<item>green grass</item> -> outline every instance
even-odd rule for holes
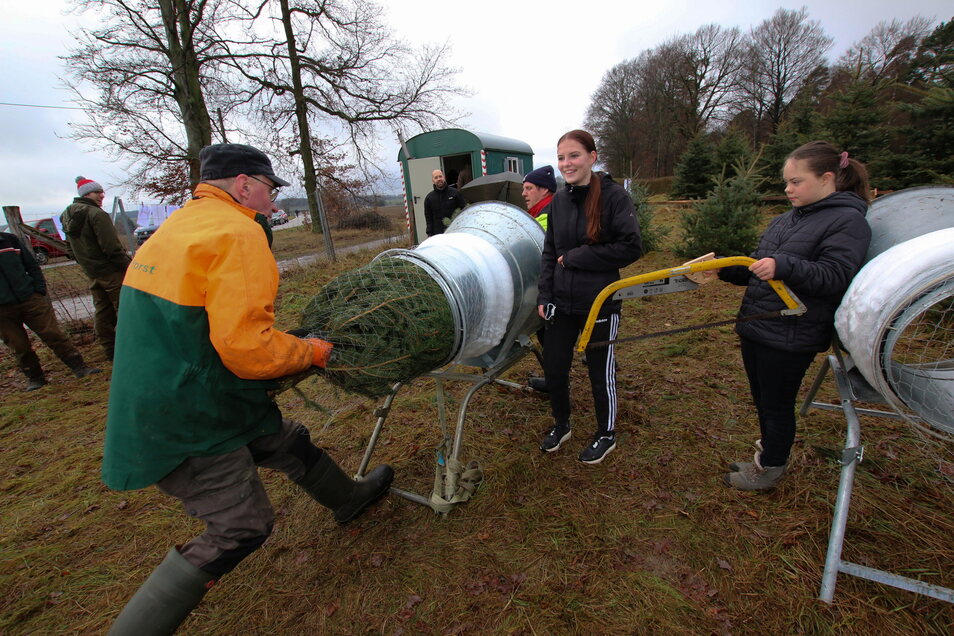
[[[465,429],[463,458],[480,460],[486,480],[471,501],[446,517],[392,495],[344,529],[279,473],[260,471],[277,513],[271,540],[213,589],[180,630],[189,634],[950,634],[954,618],[953,606],[842,574],[832,607],[817,600],[838,476],[838,466],[828,458],[843,446],[844,422],[838,413],[813,411],[801,420],[789,475],[773,493],[755,494],[726,490],[718,481],[728,462],[747,459],[757,434],[735,335],[726,327],[619,345],[620,446],[600,466],[584,466],[575,457],[591,427],[592,399],[584,366],[576,364],[571,378],[577,429],[565,451],[544,455],[535,447],[548,421],[548,403],[532,393],[487,387],[473,399]],[[0,362],[0,589],[0,634],[101,633],[170,547],[200,533],[202,525],[184,516],[177,502],[154,490],[111,492],[98,480],[110,370],[88,330],[76,332],[85,357],[108,372],[76,381],[42,344],[37,347],[51,384],[27,395],[8,354]],[[938,471],[951,450],[928,445],[903,423],[864,417],[862,427],[866,461],[858,469],[844,555],[849,560],[948,586],[954,585],[954,493]],[[395,466],[397,487],[427,494],[433,482],[434,448],[441,442],[431,381],[417,380],[398,395],[373,459]],[[306,396],[330,410],[331,416],[312,409],[293,391],[277,396],[285,415],[308,424],[316,440],[348,471],[356,470],[374,423],[375,402],[343,393],[316,378],[300,385]],[[697,291],[629,302],[624,308],[623,336],[731,317],[742,290],[715,282]],[[284,274],[277,306],[279,328],[291,328],[311,293],[338,273],[366,263],[374,253],[365,253]],[[670,252],[657,252],[627,270],[631,275],[680,263]],[[520,382],[537,366],[528,358],[506,376]],[[451,385],[453,400],[461,400],[465,386]],[[829,379],[822,397],[836,396]]]

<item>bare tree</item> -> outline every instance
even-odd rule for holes
[[[381,9],[377,5],[359,0],[280,0],[276,14],[272,2],[260,0],[246,8],[248,21],[261,34],[279,30],[266,42],[229,46],[229,65],[246,80],[245,95],[251,106],[270,122],[275,137],[294,135],[299,141],[294,154],[301,157],[304,185],[313,216],[318,212],[314,140],[345,137],[350,155],[366,175],[372,172],[377,150],[377,140],[381,133],[451,123],[450,98],[462,92],[452,81],[457,70],[441,64],[447,53],[446,46],[413,50],[392,35],[380,18]]]
[[[895,81],[904,76],[917,50],[918,45],[931,31],[932,25],[929,19],[920,16],[916,16],[904,22],[896,19],[889,21],[881,21],[865,36],[840,57],[836,65],[841,70],[849,74],[852,80],[865,80],[873,84],[885,81]]]
[[[688,141],[718,122],[729,119],[737,96],[744,41],[738,29],[726,29],[716,25],[705,25],[692,34],[675,37],[634,59],[619,64],[605,74],[587,112],[586,124],[596,135],[605,164],[618,174],[663,174],[672,169],[676,157],[685,148]]]
[[[756,140],[760,141],[765,134],[774,133],[788,106],[795,97],[803,83],[824,60],[824,56],[833,41],[824,31],[819,22],[808,19],[807,11],[804,7],[798,11],[779,9],[774,15],[751,30],[743,75],[742,87],[746,95],[747,108],[753,112],[755,121],[766,125],[755,131]]]
[[[634,161],[639,137],[637,97],[641,85],[637,60],[629,60],[615,66],[604,74],[599,86],[592,96],[584,124],[594,135],[602,162],[613,175],[634,175]]]
[[[685,97],[694,114],[695,122],[691,130],[687,130],[689,139],[706,130],[714,122],[728,120],[739,97],[740,76],[745,49],[745,40],[738,28],[725,28],[715,24],[701,26],[693,35],[686,36],[683,44],[686,56]]]
[[[215,30],[230,20],[224,0],[75,0],[74,9],[79,12],[96,11],[102,26],[74,33],[78,45],[64,59],[69,76],[65,81],[75,100],[85,111],[86,121],[72,124],[72,137],[105,151],[128,168],[128,184],[132,189],[160,195],[167,200],[178,198],[199,180],[199,150],[213,140],[207,98],[213,94],[221,107],[230,108],[228,84],[215,71],[216,58],[223,52]],[[188,169],[188,182],[179,183],[185,165]]]

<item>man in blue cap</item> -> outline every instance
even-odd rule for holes
[[[553,167],[547,164],[530,172],[524,177],[522,195],[527,205],[528,212],[540,225],[546,232],[548,219],[549,205],[553,198],[556,188],[556,184]],[[545,377],[531,376],[529,380],[529,385],[532,389],[544,393],[548,392]],[[543,347],[545,336],[545,329],[541,328],[537,333],[539,342]]]

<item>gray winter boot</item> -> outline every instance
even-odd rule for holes
[[[729,465],[730,472],[738,472],[742,470],[746,466],[751,466],[751,463],[747,462],[734,462]],[[760,455],[764,450],[760,438],[754,444],[755,448],[757,449],[756,456]]]
[[[342,470],[326,453],[322,452],[321,456],[312,468],[296,483],[320,504],[332,510],[335,520],[343,525],[358,517],[368,506],[387,493],[394,476],[393,469],[387,465],[378,466],[360,480],[354,480],[345,474]]]
[[[738,489],[754,491],[772,489],[785,474],[787,465],[763,467],[760,462],[761,449],[756,451],[752,463],[739,463],[739,471],[723,474],[724,485]]]
[[[163,561],[142,585],[120,613],[107,634],[115,636],[154,636],[172,634],[198,604],[215,581],[213,577],[190,563],[173,547]]]

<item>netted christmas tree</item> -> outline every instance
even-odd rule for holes
[[[383,258],[337,277],[316,294],[303,311],[301,330],[334,344],[332,357],[322,375],[332,383],[350,392],[372,397],[386,395],[395,382],[405,382],[437,368],[448,360],[455,342],[454,320],[444,292],[428,273],[414,264],[400,258]],[[311,372],[282,380],[282,389],[288,388]]]

